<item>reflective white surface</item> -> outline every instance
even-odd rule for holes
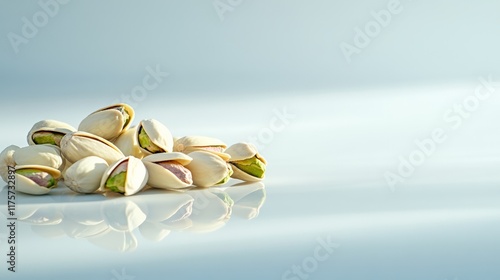
[[[130,197],[105,197],[101,195],[77,195],[62,186],[47,196],[36,197],[18,194],[18,273],[7,273],[4,263],[0,273],[8,279],[49,279],[70,277],[77,279],[122,279],[124,275],[141,279],[158,279],[158,274],[177,279],[217,278],[222,279],[476,279],[497,279],[500,275],[497,260],[500,256],[500,173],[500,156],[498,125],[492,120],[499,119],[498,105],[500,98],[494,94],[472,113],[459,129],[452,129],[442,116],[455,103],[460,102],[474,90],[475,82],[459,86],[417,89],[404,97],[394,98],[395,89],[362,92],[363,97],[352,93],[313,94],[308,97],[271,98],[261,107],[262,117],[254,129],[250,120],[231,119],[211,127],[200,126],[188,116],[186,121],[171,120],[172,127],[217,136],[230,143],[258,134],[275,116],[273,110],[285,107],[295,117],[267,143],[259,143],[269,163],[267,178],[262,184],[239,185],[233,180],[221,188],[176,193],[149,191]],[[397,172],[400,157],[407,157],[415,148],[415,139],[425,139],[435,127],[443,127],[449,136],[423,164],[415,168],[414,173],[394,188],[389,187],[384,178],[385,171]],[[166,120],[176,110],[165,112],[151,103],[137,109],[150,110],[160,120]],[[30,128],[30,121],[20,120],[14,130],[21,135]],[[2,254],[6,254],[6,226],[0,229]],[[6,215],[5,189],[1,192],[0,212]],[[225,114],[214,110],[206,119],[213,120]],[[90,111],[95,107],[88,104],[75,110]],[[260,106],[259,101],[248,101],[249,106]],[[68,114],[70,119],[77,119],[81,114]],[[5,138],[1,141],[4,146],[12,143]],[[193,104],[193,110],[203,107]]]

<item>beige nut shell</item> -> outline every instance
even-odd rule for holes
[[[41,195],[49,193],[51,189],[40,186],[30,179],[24,176],[20,175],[16,173],[16,191],[28,194],[37,195]],[[23,169],[36,169],[45,172],[49,173],[53,178],[57,180],[61,177],[61,172],[57,169],[45,166],[37,165],[19,165],[14,169],[18,170]]]
[[[140,148],[137,137],[137,126],[130,128],[123,132],[114,142],[115,146],[119,148],[125,156],[133,156],[137,158],[142,159],[145,155]]]
[[[227,162],[220,157],[213,153],[205,151],[195,151],[188,154],[193,160],[186,167],[192,172],[193,180],[194,185],[201,187],[209,187],[217,185],[220,182],[227,176],[229,171],[228,169],[229,167]]]
[[[14,160],[14,155],[16,151],[20,149],[17,145],[11,145],[7,147],[0,153],[0,175],[5,182],[8,182],[8,176],[9,166],[14,167],[16,166],[16,162]]]
[[[255,182],[263,180],[265,177],[264,175],[263,178],[258,178],[250,175],[240,170],[237,166],[233,164],[233,162],[247,159],[251,158],[255,156],[265,164],[268,164],[264,157],[259,154],[256,147],[252,144],[246,143],[236,143],[228,148],[225,152],[229,154],[231,158],[229,162],[233,170],[232,178],[238,179],[249,182]]]
[[[109,167],[107,163],[104,159],[94,156],[90,156],[79,160],[72,165],[65,171],[64,176],[64,182],[67,187],[76,192],[81,193],[92,193],[99,189],[101,180],[108,167]]]
[[[159,162],[174,161],[184,166],[188,164],[192,161],[191,157],[182,153],[172,152],[170,153],[163,153],[153,154],[148,156],[143,159],[144,164],[148,170],[149,177],[148,181],[148,185],[154,188],[167,189],[180,189],[188,187],[192,185],[186,183],[182,181],[170,171],[166,169],[158,164]]]
[[[63,160],[59,147],[53,145],[44,144],[38,145],[27,146],[19,149],[14,153],[13,158],[17,166],[18,165],[39,165],[51,167],[60,170],[63,166],[64,161]]]
[[[115,139],[124,131],[130,126],[134,118],[135,114],[134,110],[130,105],[122,103],[111,105],[97,110],[89,115],[84,119],[83,119],[79,125],[78,130],[90,133],[98,136],[103,138],[107,140],[111,140]],[[117,110],[113,109],[117,107],[123,107],[129,116],[129,121],[124,125],[125,120],[123,114]]]
[[[128,156],[117,161],[113,164],[108,167],[103,176],[101,180],[99,190],[104,192],[108,191],[105,186],[107,180],[117,166],[124,162],[124,161],[128,161],[127,174],[125,184],[125,191],[124,195],[127,196],[132,195],[138,192],[144,188],[148,180],[148,172],[144,164],[141,160],[136,158],[132,156]]]
[[[79,131],[68,134],[61,140],[61,151],[63,155],[69,162],[73,163],[83,158],[90,156],[96,156],[104,159],[109,165],[124,157],[123,153],[112,143],[98,136],[88,133]]]
[[[168,153],[173,151],[173,137],[171,133],[168,128],[156,119],[145,119],[140,122],[135,133],[135,136],[138,142],[138,136],[141,128],[143,128],[153,143],[160,148],[165,152]],[[140,147],[141,151],[146,155],[150,155],[152,153]]]
[[[64,122],[59,121],[55,120],[43,120],[34,124],[27,136],[27,141],[29,145],[36,145],[32,138],[34,133],[43,131],[52,132],[57,132],[62,134],[66,134],[77,131],[76,130],[73,126],[72,126]]]
[[[209,137],[205,136],[185,136],[176,140],[174,146],[174,151],[178,152],[182,152],[187,154],[194,151],[201,150],[206,150],[199,147],[205,147],[210,146],[221,147],[226,150],[227,146],[223,141],[216,138]],[[217,154],[217,152],[213,152]]]

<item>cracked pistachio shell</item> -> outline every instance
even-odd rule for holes
[[[238,161],[249,159],[255,157],[259,160],[265,165],[267,162],[258,152],[256,147],[252,144],[246,143],[238,143],[229,147],[225,152],[229,154],[231,158],[229,162],[233,170],[232,178],[238,179],[249,182],[253,182],[260,181],[264,179],[265,175],[261,178],[256,177],[249,174],[239,169],[234,163]]]
[[[102,108],[92,113],[82,120],[77,130],[93,134],[108,140],[112,140],[119,136],[124,131],[128,128],[134,119],[135,113],[133,109],[129,104],[119,103]],[[117,108],[121,108],[123,112],[117,109]]]
[[[136,138],[139,144],[140,150],[146,155],[154,154],[153,153],[141,147],[139,140],[139,135],[142,128],[146,132],[152,144],[153,144],[162,150],[158,153],[164,152],[168,153],[173,151],[173,137],[171,133],[167,127],[160,122],[154,119],[147,119],[141,121],[137,127],[136,134]]]
[[[158,164],[162,162],[170,162],[177,163],[183,166],[187,165],[192,161],[191,157],[182,153],[173,152],[171,153],[165,153],[153,154],[148,156],[143,159],[144,164],[148,170],[149,177],[148,181],[148,185],[155,188],[166,189],[179,189],[186,188],[192,185],[183,181],[177,177],[174,173]]]
[[[123,132],[114,142],[114,143],[122,152],[125,156],[133,156],[137,158],[142,159],[145,155],[139,146],[139,143],[137,137],[137,126],[130,128]]]
[[[65,135],[72,132],[75,132],[76,130],[74,127],[66,123],[60,121],[54,120],[43,120],[34,124],[27,136],[27,141],[29,145],[38,145],[34,142],[33,137],[33,135],[38,132],[49,132],[58,133],[62,135]],[[58,146],[60,145],[55,144]]]
[[[53,188],[57,187],[57,181],[61,176],[61,172],[58,170],[50,167],[38,165],[17,165],[16,168],[16,191],[28,194],[36,195],[40,195],[47,194]],[[18,171],[23,169],[34,169],[42,171],[47,173],[51,175],[56,182],[54,186],[50,188],[43,187],[39,185],[29,178],[17,173]]]
[[[61,155],[60,148],[56,146],[52,145],[44,144],[39,145],[34,145],[21,148],[16,151],[13,156],[16,165],[39,165],[46,166],[61,170],[63,167],[64,161]]]
[[[69,162],[73,163],[83,158],[90,156],[96,156],[102,158],[109,164],[111,164],[124,157],[123,153],[112,143],[102,138],[92,134],[84,132],[75,132],[66,135],[61,141],[61,151],[63,155]]]
[[[176,140],[174,144],[174,151],[188,154],[194,151],[206,151],[211,152],[219,156],[226,161],[230,160],[230,156],[225,152],[227,145],[219,139],[210,137],[202,136],[186,136]]]
[[[92,193],[99,189],[101,180],[108,167],[109,167],[107,163],[104,159],[94,156],[90,156],[79,160],[76,162],[67,169],[64,175],[64,181],[66,186],[72,190],[79,193]]]
[[[16,151],[20,149],[17,145],[11,145],[7,147],[0,153],[0,175],[5,182],[8,182],[8,171],[9,171],[8,167],[11,166],[15,168],[16,164],[14,160],[14,155]]]
[[[227,162],[220,157],[213,153],[205,151],[195,151],[188,154],[193,160],[185,167],[191,171],[193,178],[193,182],[195,186],[202,187],[209,187],[217,185],[227,177],[232,172],[231,168]]]
[[[124,195],[127,196],[132,195],[138,192],[144,188],[148,180],[148,172],[144,164],[141,160],[131,156],[128,156],[117,161],[113,164],[108,167],[103,176],[101,180],[99,190],[105,192],[110,190],[106,187],[106,183],[109,178],[118,166],[120,166],[123,162],[127,161],[127,165],[125,181],[124,186]]]

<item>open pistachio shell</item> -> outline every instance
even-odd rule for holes
[[[107,163],[104,159],[94,156],[90,156],[79,160],[76,162],[67,169],[64,175],[64,181],[66,186],[72,190],[79,193],[92,193],[99,189],[101,180],[108,167],[109,167]]]
[[[36,195],[40,195],[44,194],[49,193],[51,188],[55,188],[57,186],[57,182],[61,175],[61,172],[58,170],[50,167],[38,165],[17,165],[16,168],[16,190],[24,193]]]
[[[0,153],[0,175],[5,182],[9,182],[8,181],[9,166],[14,167],[16,166],[16,162],[14,160],[14,155],[16,151],[20,149],[17,145],[11,145],[7,147]]]
[[[122,151],[125,156],[133,156],[137,158],[141,159],[145,156],[140,147],[139,148],[139,144],[137,136],[137,126],[125,130],[114,142],[115,145]]]
[[[16,151],[13,156],[16,165],[39,165],[46,166],[61,170],[64,162],[60,151],[59,147],[53,145],[43,144],[41,145],[34,145],[21,148]]]
[[[29,145],[46,144],[50,144],[60,146],[60,140],[67,134],[76,131],[74,127],[66,123],[55,120],[43,120],[34,124],[32,128],[29,132],[27,136],[27,141]]]
[[[229,162],[233,170],[232,178],[239,179],[244,181],[251,182],[260,181],[265,178],[265,166],[267,162],[258,152],[256,147],[254,145],[247,143],[238,143],[229,147],[225,152],[229,154],[231,158]],[[243,166],[247,166],[244,169]]]
[[[174,151],[179,152],[185,153],[187,154],[194,151],[208,151],[216,154],[226,161],[230,160],[230,156],[224,152],[227,147],[225,143],[218,139],[210,137],[202,136],[186,136],[176,140],[174,144]]]
[[[124,157],[123,153],[112,143],[102,138],[92,134],[84,132],[75,132],[66,135],[61,141],[61,150],[63,155],[69,162],[73,163],[83,158],[90,156],[96,156],[102,158],[109,164],[111,164]]]
[[[148,185],[155,188],[166,189],[180,189],[189,187],[193,184],[192,175],[188,168],[183,167],[192,161],[192,158],[182,153],[173,152],[171,153],[162,153],[149,155],[142,160],[148,170],[149,177],[148,181]]]
[[[191,171],[193,178],[193,182],[195,186],[202,187],[209,187],[222,184],[226,182],[229,177],[232,173],[230,165],[220,157],[210,152],[204,151],[195,151],[188,154],[193,160],[185,167]]]
[[[136,134],[136,138],[139,144],[141,151],[146,155],[157,153],[167,153],[173,151],[173,137],[171,133],[167,127],[158,121],[154,119],[149,119],[145,120],[142,120],[137,127]]]
[[[102,108],[88,115],[80,124],[78,128],[79,131],[83,131],[94,134],[107,140],[113,140],[129,127],[133,120],[135,115],[133,108],[129,105],[123,103],[119,103]]]
[[[99,190],[105,192],[109,191],[121,193],[127,196],[135,194],[144,188],[148,180],[148,173],[144,164],[141,160],[131,156],[128,156],[117,161],[108,168],[102,177]]]

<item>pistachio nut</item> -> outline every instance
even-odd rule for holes
[[[141,160],[131,156],[128,156],[117,161],[108,168],[101,179],[100,188],[101,191],[105,192],[109,191],[126,195],[126,196],[135,194],[144,188],[148,180],[148,173],[144,164]]]
[[[77,130],[93,134],[108,140],[113,140],[129,127],[133,120],[135,113],[133,109],[130,105],[120,103],[102,108],[92,113],[82,120]]]
[[[16,190],[24,193],[36,195],[40,195],[48,193],[51,189],[56,187],[61,174],[62,173],[58,170],[50,167],[38,165],[18,165],[15,172],[16,174]]]
[[[227,145],[220,140],[215,138],[203,136],[186,136],[176,140],[174,144],[174,151],[188,154],[194,151],[208,151],[216,154],[226,161],[230,160],[230,156],[225,152]]]
[[[64,161],[61,155],[60,148],[56,146],[47,144],[43,144],[39,145],[34,145],[20,148],[14,153],[13,158],[17,166],[18,165],[40,165],[50,167],[61,170],[63,166]]]
[[[72,165],[65,171],[64,178],[65,185],[72,190],[79,193],[92,193],[99,189],[101,180],[108,167],[109,167],[107,163],[104,159],[94,156],[90,156],[79,160]]]
[[[225,184],[229,179],[233,172],[229,164],[220,157],[213,153],[206,151],[195,151],[188,154],[193,160],[185,167],[191,171],[194,185],[201,187],[208,187]]]
[[[17,145],[11,145],[7,147],[0,153],[0,175],[5,182],[8,182],[9,168],[9,166],[14,167],[16,166],[16,162],[14,160],[14,155],[16,151],[20,149]]]
[[[147,155],[158,153],[167,153],[173,151],[173,137],[171,133],[167,127],[158,121],[154,119],[149,119],[145,120],[142,120],[137,127],[136,133],[136,137],[140,148],[143,153]]]
[[[125,156],[133,156],[137,158],[141,159],[145,156],[140,147],[139,148],[139,143],[137,135],[137,125],[124,131],[113,143],[122,151]]]
[[[186,188],[192,185],[193,181],[191,171],[184,166],[188,164],[192,161],[192,158],[182,153],[173,152],[171,153],[163,153],[153,154],[145,157],[143,161],[148,171],[149,176],[148,185],[155,188],[168,189],[177,189]]]
[[[29,132],[27,136],[27,141],[29,145],[48,144],[60,146],[60,142],[63,137],[67,134],[76,131],[76,129],[70,125],[66,123],[55,120],[43,120],[34,124],[32,128]]]
[[[238,179],[249,182],[260,181],[265,177],[266,164],[266,160],[258,153],[257,149],[254,145],[247,143],[238,143],[229,147],[226,151],[231,157],[229,162],[234,172],[232,178]]]
[[[79,131],[67,134],[61,141],[61,152],[66,159],[72,163],[89,156],[96,156],[102,158],[109,164],[111,164],[124,157],[123,153],[112,143],[98,136],[88,133]]]

